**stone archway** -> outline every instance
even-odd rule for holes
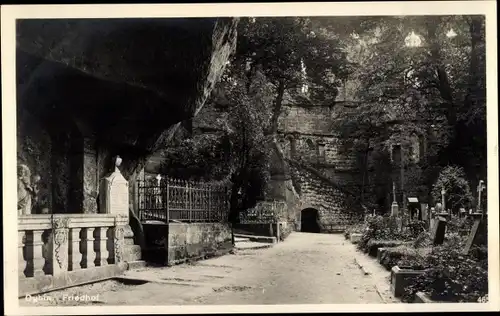
[[[301,211],[301,232],[316,233],[320,233],[319,217],[319,213],[317,209],[311,207],[307,208],[306,208]]]

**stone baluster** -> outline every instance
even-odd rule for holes
[[[70,238],[69,252],[70,256],[70,263],[69,261],[70,266],[69,271],[73,271],[81,269],[82,254],[81,251],[80,247],[81,237],[80,239],[81,228],[75,228],[77,227],[73,228],[72,228],[69,236]]]
[[[82,251],[82,260],[81,264],[82,268],[90,268],[95,266],[96,254],[94,248],[94,234],[95,228],[86,228],[83,230]]]
[[[19,270],[18,274],[20,278],[24,278],[26,277],[25,273],[26,265],[26,261],[24,253],[25,253],[26,232],[24,231],[18,231],[18,266]]]
[[[45,264],[44,251],[45,242],[44,244],[43,238],[44,230],[34,230],[33,233],[32,247],[33,253],[33,276],[36,277],[45,275],[44,268]]]
[[[108,235],[108,231],[109,227],[99,227],[94,230],[94,248],[96,253],[95,262],[95,266],[104,266],[108,264],[109,252],[107,247]]]
[[[68,241],[69,229],[70,218],[58,218],[54,220],[54,230],[52,236],[52,256],[51,260],[52,264],[52,272],[54,276],[55,276],[68,271],[68,261],[69,245]]]

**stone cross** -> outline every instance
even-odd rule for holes
[[[159,174],[156,176],[157,184],[160,185],[161,178],[162,180],[161,174]]]
[[[480,180],[477,188],[478,196],[477,211],[480,212],[481,210],[481,195],[482,191],[486,188],[483,180]]]

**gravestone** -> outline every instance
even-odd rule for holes
[[[421,203],[421,220],[427,222],[428,222],[429,218],[428,217],[428,205],[425,203]]]
[[[129,212],[129,192],[128,181],[123,176],[117,167],[121,164],[121,159],[118,157],[115,163],[115,168],[113,172],[101,180],[100,187],[100,206],[99,211],[102,213],[117,215],[123,215],[128,218]]]
[[[446,228],[446,224],[447,222],[445,218],[438,216],[440,217],[437,217],[434,224],[432,228],[432,235],[433,245],[439,245],[443,244],[445,235]]]
[[[470,233],[466,244],[464,250],[463,248],[463,253],[464,255],[468,254],[473,245],[478,244],[485,241],[486,240],[481,240],[486,237],[485,235],[485,231],[484,226],[486,222],[479,217],[475,217],[474,223]]]
[[[114,171],[107,176],[101,179],[100,184],[100,202],[99,213],[112,214],[115,218],[115,225],[113,229],[113,236],[112,240],[114,252],[115,264],[121,264],[125,261],[132,261],[140,259],[140,255],[137,251],[138,246],[133,243],[133,232],[129,224],[129,186],[128,182],[123,176],[118,168],[121,163],[121,158],[116,156]]]

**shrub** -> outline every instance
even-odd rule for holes
[[[451,232],[460,234],[462,236],[467,236],[471,230],[473,225],[474,221],[470,216],[462,218],[454,217],[447,221],[447,232]]]
[[[441,201],[441,191],[443,188],[446,192],[446,208],[448,209],[456,210],[463,205],[467,210],[471,205],[473,200],[473,196],[466,178],[464,170],[460,167],[456,166],[447,166],[441,170],[437,180],[432,189],[432,196],[435,201]]]
[[[367,243],[366,248],[365,248],[367,253],[371,256],[376,256],[377,254],[378,248],[385,247],[387,248],[392,247],[396,247],[402,245],[404,242],[400,240],[386,240],[370,239]]]
[[[408,230],[408,234],[407,238],[411,239],[415,239],[416,238],[426,230],[426,223],[425,221],[415,220],[416,221],[412,221],[406,226]]]
[[[419,291],[426,292],[433,300],[451,302],[477,302],[479,298],[486,296],[488,292],[487,260],[476,261],[473,255],[463,255],[461,252],[462,248],[454,244],[451,243],[435,248],[420,264],[427,269],[426,272],[414,279],[406,289],[402,301],[409,302],[413,301],[415,293]]]
[[[415,248],[421,248],[428,247],[432,246],[432,242],[430,233],[427,231],[423,231],[413,240],[412,245]]]
[[[421,266],[423,266],[422,261],[425,256],[426,251],[422,249],[416,249],[409,245],[405,244],[400,246],[392,248],[387,249],[381,259],[381,264],[388,270],[397,265],[403,267],[407,267],[418,268]]]
[[[391,217],[377,216],[373,216],[368,218],[365,229],[362,236],[361,240],[358,244],[358,248],[366,252],[368,251],[367,244],[371,239],[382,240],[400,240],[402,236],[398,229],[396,219]]]

